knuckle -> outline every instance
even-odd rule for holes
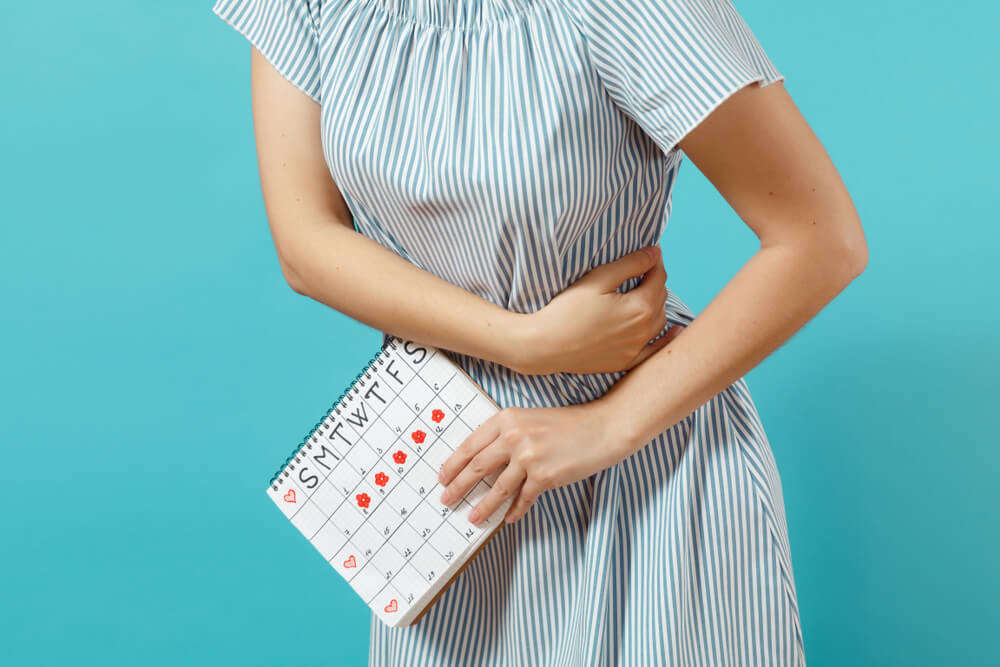
[[[646,303],[641,318],[636,320],[632,328],[631,333],[635,336],[641,335],[648,328],[648,324],[653,317],[655,317],[655,309],[650,304]]]
[[[645,317],[647,305],[643,299],[637,297],[629,300],[630,304],[627,314],[627,320],[631,323],[642,320]]]
[[[504,447],[516,447],[523,437],[524,426],[523,422],[511,420],[506,426],[502,435],[498,440]]]
[[[509,497],[513,494],[516,489],[511,487],[513,486],[508,483],[496,483],[493,488],[496,492],[499,499],[505,499]]]
[[[547,488],[552,484],[555,478],[554,472],[549,467],[545,467],[538,470],[533,476],[535,485]],[[537,495],[537,491],[529,490],[532,495]]]
[[[486,472],[487,466],[481,454],[474,456],[468,465],[469,471],[475,475],[481,475]]]
[[[637,320],[641,321],[645,321],[649,316],[652,310],[651,304],[647,298],[639,302],[637,317]]]
[[[512,424],[518,410],[517,406],[507,406],[495,413],[492,418],[496,419],[498,423],[501,427],[508,426]]]
[[[523,466],[533,466],[538,460],[539,454],[536,448],[530,443],[519,448],[517,455],[517,461]]]
[[[465,438],[455,449],[452,454],[452,456],[464,456],[465,452],[469,449],[468,438]]]

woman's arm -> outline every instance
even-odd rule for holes
[[[649,254],[640,250],[592,270],[544,308],[531,314],[511,312],[420,268],[353,229],[352,216],[324,161],[320,129],[320,105],[286,80],[256,49],[252,49],[252,85],[254,124],[261,184],[268,218],[283,273],[291,288],[374,328],[407,339],[497,362],[524,373],[616,371],[633,367],[667,344],[674,334],[668,333],[649,343],[665,326],[666,274],[658,248]],[[627,278],[644,275],[642,283],[625,294],[615,291]]]
[[[352,216],[325,163],[320,136],[320,105],[286,81],[256,49],[250,50],[254,127],[261,184],[267,215],[284,277],[293,289],[370,326],[401,337],[511,365],[518,361],[527,344],[522,338],[526,315],[512,312],[425,271],[353,229]]]
[[[626,457],[747,373],[791,337],[862,272],[867,262],[867,249],[860,221],[849,195],[827,153],[780,82],[762,88],[753,84],[736,93],[682,140],[679,145],[761,240],[760,249],[677,338],[628,374],[598,400],[609,418],[618,421],[625,438]]]
[[[468,436],[442,465],[438,480],[447,487],[440,501],[446,504],[464,496],[481,478],[502,467],[502,472],[469,516],[473,523],[491,515],[511,496],[517,497],[506,512],[506,521],[519,520],[544,490],[572,483],[623,460],[744,375],[797,331],[864,269],[868,256],[859,220],[835,168],[780,82],[762,88],[754,84],[733,94],[681,140],[679,145],[761,239],[761,248],[699,315],[663,348],[625,375],[606,394],[594,401],[557,408],[504,408]]]

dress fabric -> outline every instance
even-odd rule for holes
[[[784,80],[730,0],[217,0],[212,11],[250,40],[282,75],[321,106],[322,143],[327,164],[354,218],[355,230],[432,273],[514,312],[535,312],[590,270],[659,240],[670,213],[672,191],[683,156],[676,143],[727,98],[749,84]],[[621,462],[573,484],[544,492],[522,519],[501,529],[415,626],[390,628],[371,616],[369,665],[557,665],[740,665],[804,665],[805,661],[781,486],[772,452],[745,380],[741,378]],[[496,363],[445,350],[502,407],[562,406],[596,400],[626,373],[523,375]],[[666,327],[689,324],[695,315],[670,288]],[[618,289],[624,293],[640,284],[637,276]]]

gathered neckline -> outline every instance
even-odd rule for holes
[[[396,22],[444,32],[472,33],[505,26],[520,21],[540,5],[550,2],[552,0],[436,0],[430,3],[420,3],[416,0],[358,0],[374,8]]]

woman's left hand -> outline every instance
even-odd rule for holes
[[[475,524],[490,516],[511,496],[517,495],[505,518],[509,523],[520,519],[543,491],[572,483],[617,463],[629,455],[620,436],[615,437],[614,425],[605,412],[600,398],[592,402],[561,407],[526,408],[510,407],[502,409],[484,422],[464,440],[445,462],[439,474],[439,481],[447,486],[440,500],[447,506],[463,496],[481,479],[506,465],[490,490],[469,513],[469,520]]]

